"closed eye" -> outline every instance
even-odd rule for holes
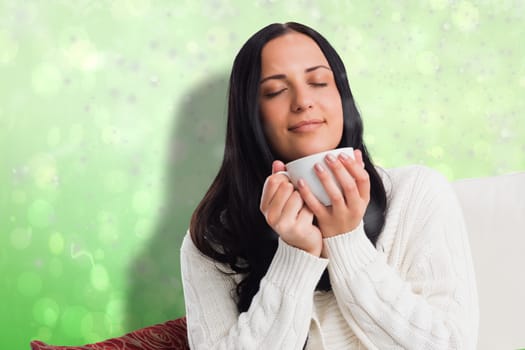
[[[272,98],[277,96],[283,92],[287,90],[287,88],[285,88],[272,92],[268,92],[264,94],[264,97],[268,98]],[[313,87],[325,87],[329,85],[326,83],[322,83],[312,82],[308,84]]]
[[[270,98],[274,97],[278,95],[287,89],[285,88],[282,89],[274,92],[269,92],[264,94],[265,97]]]

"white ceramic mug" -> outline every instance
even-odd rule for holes
[[[343,152],[353,159],[355,159],[353,149],[352,147],[345,147],[322,152],[300,158],[286,164],[286,171],[277,172],[287,176],[295,187],[297,188],[297,182],[302,178],[308,186],[311,192],[315,195],[318,200],[326,206],[330,206],[331,202],[329,197],[315,172],[314,165],[317,163],[324,163],[326,171],[335,179],[335,177],[330,169],[326,164],[325,159],[326,155],[331,154],[336,158]],[[341,190],[341,188],[336,179],[337,184]]]

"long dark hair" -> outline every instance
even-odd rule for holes
[[[260,119],[258,101],[261,70],[261,51],[268,41],[292,31],[306,34],[316,42],[325,56],[333,72],[342,101],[344,124],[343,134],[338,147],[353,147],[362,151],[365,168],[369,174],[371,185],[371,199],[364,217],[365,231],[371,242],[375,245],[384,224],[387,201],[384,186],[371,160],[363,141],[363,125],[351,92],[342,60],[326,39],[313,29],[298,23],[290,22],[283,24],[271,24],[254,34],[244,45],[236,56],[230,77],[226,139],[222,165],[216,177],[192,216],[190,227],[191,237],[197,248],[205,255],[217,261],[228,265],[236,273],[240,273],[243,277],[236,289],[236,299],[239,312],[246,311],[259,288],[260,281],[265,275],[277,248],[276,234],[268,225],[259,209],[259,204],[263,185],[266,178],[271,172],[271,165],[276,158],[272,152],[265,137]],[[326,270],[318,285],[319,289],[330,289],[330,282]]]

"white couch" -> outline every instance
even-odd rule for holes
[[[512,349],[525,348],[525,274],[524,270],[525,232],[525,172],[482,178],[460,180],[452,182],[463,209],[468,230],[476,275],[480,306],[480,322],[478,344],[478,349]]]

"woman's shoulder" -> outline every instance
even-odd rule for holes
[[[185,255],[204,260],[214,261],[212,259],[201,252],[193,241],[192,236],[189,230],[190,229],[188,229],[183,239],[182,244],[180,249],[181,251],[181,255]]]
[[[192,239],[191,234],[189,230],[187,230],[183,238],[182,244],[181,247],[181,251],[188,252],[198,252],[198,250],[195,245]]]
[[[388,252],[395,239],[408,239],[406,235],[410,235],[414,230],[408,228],[426,221],[431,214],[437,212],[443,208],[449,208],[454,194],[450,183],[442,173],[430,167],[419,165],[405,166],[378,170],[383,180],[387,194],[387,202],[388,200],[386,223],[383,231],[381,243]]]
[[[228,265],[220,262],[208,256],[201,252],[194,242],[191,233],[188,229],[183,239],[180,250],[182,260],[183,259],[197,261],[200,263],[205,264],[211,265],[227,273],[235,273]]]
[[[423,180],[435,182],[449,182],[444,175],[435,169],[424,165],[414,164],[415,165],[410,165],[398,167],[388,168],[377,167],[379,173],[384,182],[390,180],[393,182],[399,183],[403,183],[412,181],[417,180]]]
[[[386,191],[390,194],[402,191],[410,190],[412,192],[419,190],[442,190],[447,187],[450,187],[450,183],[444,175],[435,169],[427,166],[417,164],[391,168],[384,168],[378,167],[378,172],[383,182]]]

